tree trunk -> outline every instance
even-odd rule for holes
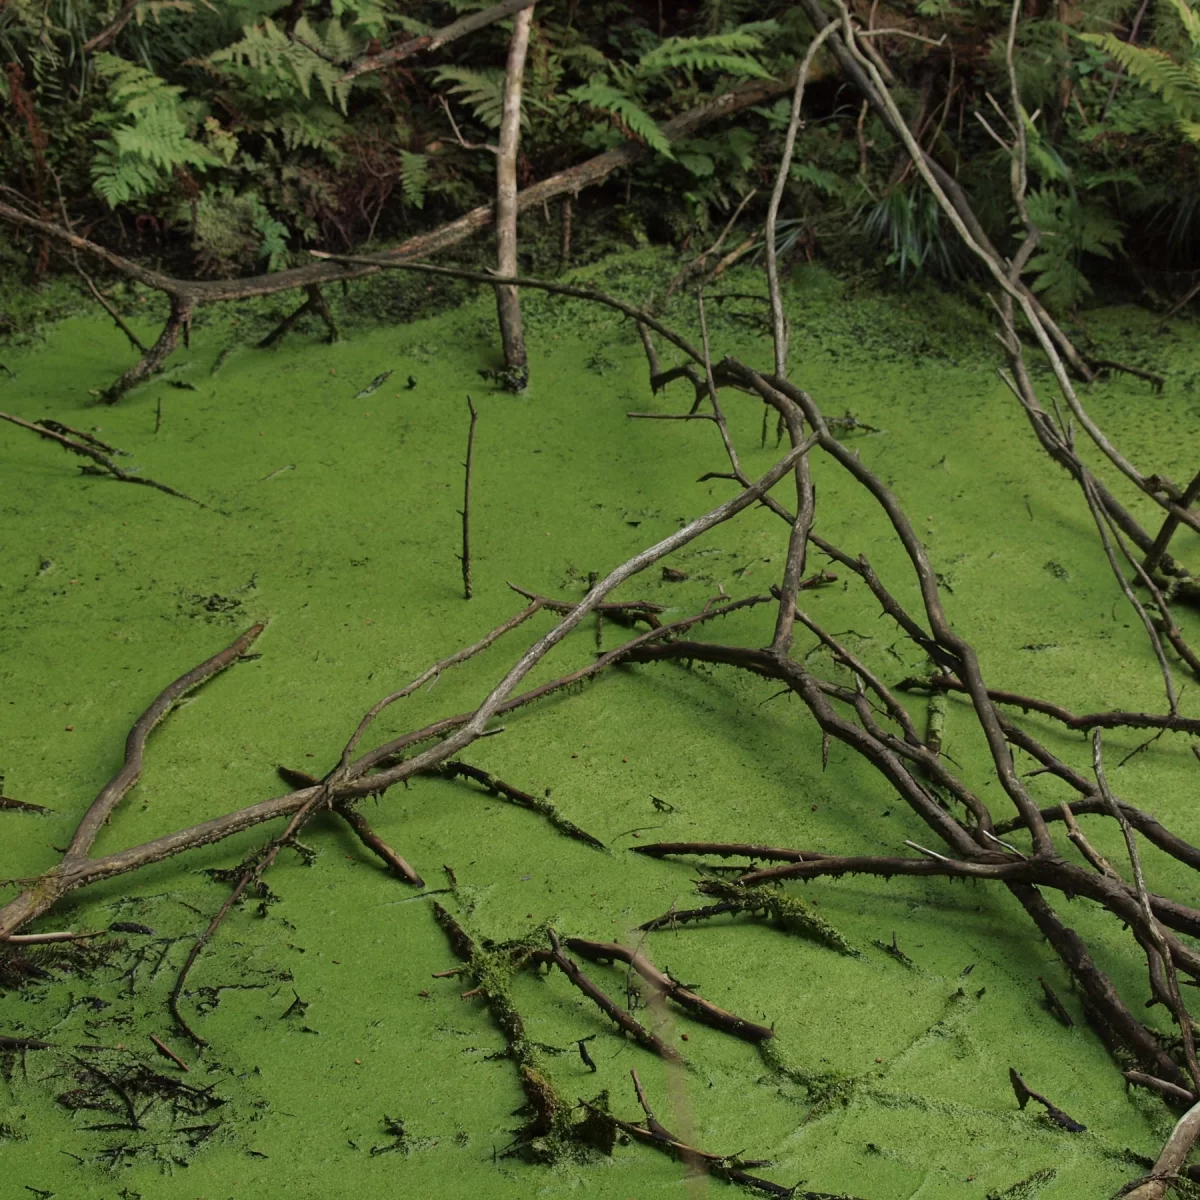
[[[502,117],[497,158],[497,189],[496,220],[499,275],[512,277],[518,274],[517,251],[517,191],[516,162],[520,131],[522,83],[534,8],[528,7],[515,14],[507,65]],[[514,392],[523,391],[528,381],[528,367],[521,321],[518,288],[505,284],[496,288],[498,315],[505,360],[504,382],[507,389]]]

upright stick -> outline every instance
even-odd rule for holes
[[[462,512],[462,551],[461,558],[464,598],[469,601],[472,597],[470,544],[470,498],[473,456],[473,447],[477,417],[477,412],[469,395],[467,401],[470,417],[465,464],[464,501]]]
[[[522,83],[533,13],[532,6],[515,13],[508,58],[497,156],[497,185],[496,216],[498,272],[502,277],[517,274],[517,156],[520,133]],[[523,391],[529,378],[517,288],[510,285],[497,285],[496,290],[498,315],[505,360],[506,387],[513,392]]]

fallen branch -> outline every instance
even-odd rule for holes
[[[31,423],[7,413],[0,412],[0,418],[37,434],[42,438],[53,441],[72,453],[89,458],[98,463],[104,469],[96,474],[107,473],[119,481],[147,486],[197,505],[208,510],[210,506],[169,486],[143,476],[137,475],[120,467],[105,454],[94,446],[71,438],[53,428],[54,422]]]
[[[545,799],[540,799],[497,778],[489,772],[462,762],[448,762],[439,769],[446,778],[468,778],[484,786],[491,794],[496,795],[517,806],[537,813],[546,818],[551,825],[563,834],[607,853],[608,849],[604,843],[561,815],[555,806]]]
[[[632,601],[628,602],[605,602],[596,606],[594,610],[597,614],[615,620],[622,620],[630,624],[638,620],[643,620],[653,629],[661,628],[658,616],[666,611],[666,606],[644,601]],[[555,600],[524,589],[509,582],[508,587],[518,594],[538,603],[547,611],[559,614],[567,614],[574,606],[573,602]]]
[[[359,839],[361,843],[375,854],[400,877],[414,886],[424,888],[425,882],[403,857],[375,833],[368,821],[350,801],[335,801],[333,809],[344,819]],[[284,781],[297,788],[319,788],[322,781],[313,775],[284,766],[277,766],[276,771]]]
[[[493,1019],[505,1038],[509,1055],[516,1063],[521,1086],[532,1116],[531,1122],[520,1132],[519,1140],[526,1142],[549,1134],[566,1120],[565,1107],[541,1070],[526,1034],[523,1021],[506,990],[502,989],[495,974],[487,970],[486,956],[482,955],[471,938],[448,911],[436,901],[431,901],[435,918],[447,937],[455,954],[465,963],[467,972],[474,979],[478,993],[483,995]]]
[[[1055,1124],[1071,1133],[1086,1132],[1086,1126],[1079,1123],[1043,1096],[1029,1088],[1016,1070],[1010,1067],[1009,1073],[1012,1086],[1020,1109],[1024,1110],[1029,1100],[1034,1100],[1045,1108],[1047,1115]]]
[[[1007,691],[989,688],[987,694],[993,701],[1052,717],[1070,729],[1088,732],[1094,729],[1122,728],[1155,728],[1200,735],[1200,719],[1187,718],[1174,714],[1153,714],[1118,710],[1077,715],[1064,707],[1051,702]],[[966,692],[966,687],[953,675],[940,674],[927,678],[907,678],[896,686],[902,690],[932,690]]]
[[[0,796],[0,809],[4,809],[42,813],[48,813],[53,811],[46,807],[28,802],[22,801],[7,797]]]
[[[337,84],[344,84],[364,74],[383,69],[417,53],[434,51],[463,36],[513,15],[522,10],[533,6],[536,0],[503,0],[503,2],[483,11],[470,13],[456,21],[430,34],[419,35],[387,50],[360,58],[353,63],[338,80]]]
[[[1200,1136],[1200,1103],[1196,1103],[1179,1119],[1154,1165],[1151,1174],[1122,1189],[1118,1194],[1129,1200],[1162,1200],[1172,1188],[1177,1178],[1182,1172],[1187,1158]]]
[[[579,990],[590,999],[625,1033],[629,1034],[637,1042],[667,1061],[680,1062],[682,1058],[678,1051],[644,1026],[626,1010],[619,1007],[597,986],[584,973],[575,962],[564,954],[558,938],[553,930],[548,930],[553,950],[543,953],[541,960],[553,962],[571,982]]]
[[[747,1041],[759,1042],[775,1037],[773,1029],[747,1020],[720,1008],[686,988],[654,965],[643,952],[612,943],[602,943],[576,938],[567,939],[568,948],[595,962],[625,962],[656,992],[673,1000],[694,1016],[708,1024]]]
[[[683,1162],[691,1170],[715,1176],[759,1193],[794,1200],[856,1200],[849,1196],[803,1190],[798,1187],[787,1187],[748,1173],[746,1168],[768,1165],[761,1161],[746,1161],[735,1155],[720,1155],[702,1150],[683,1142],[658,1121],[650,1107],[635,1068],[631,1072],[639,1104],[645,1115],[645,1125],[624,1121],[583,1101],[585,1107],[595,1114],[602,1117],[633,1138],[667,1153]]]

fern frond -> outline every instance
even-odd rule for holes
[[[836,173],[806,162],[792,164],[790,171],[790,177],[795,180],[807,183],[825,195],[835,198],[840,197],[850,190],[841,176]]]
[[[1079,265],[1080,255],[1087,253],[1111,259],[1123,243],[1123,228],[1107,208],[1095,203],[1085,203],[1075,194],[1065,195],[1047,188],[1029,191],[1027,202],[1029,216],[1043,233],[1039,251],[1030,261],[1027,269],[1034,277],[1031,288],[1041,294],[1051,309],[1064,309],[1077,304],[1093,292]]]
[[[135,124],[120,127],[113,132],[113,142],[121,155],[138,157],[166,172],[179,165],[213,166],[216,160],[207,149],[187,136],[174,107],[160,105],[140,112]]]
[[[744,31],[734,31],[730,33],[703,37],[674,37],[666,39],[640,58],[635,69],[637,75],[643,78],[664,73],[673,69],[692,71],[712,70],[741,77],[771,79],[771,74],[749,52],[762,49],[762,40],[755,34]]]
[[[290,150],[305,148],[319,151],[332,161],[337,162],[341,160],[341,148],[338,140],[345,131],[346,123],[336,110],[317,105],[306,110],[292,109],[286,110],[277,122],[264,123],[264,129],[269,132],[277,130],[282,136],[285,147]]]
[[[335,22],[340,24],[340,18],[345,15],[351,18],[347,28],[354,26],[360,27],[370,36],[377,36],[385,31],[388,23],[388,8],[374,0],[331,0],[331,11]]]
[[[328,23],[324,36],[303,16],[295,25],[293,38],[267,17],[259,24],[244,27],[242,39],[211,54],[206,61],[210,65],[233,63],[248,67],[263,77],[264,82],[278,86],[294,82],[306,98],[310,96],[313,82],[319,83],[328,101],[337,104],[345,113],[351,84],[340,82],[345,61],[352,56],[357,45],[335,20]]]
[[[458,96],[472,111],[476,119],[489,128],[498,128],[501,120],[504,88],[504,71],[500,69],[475,70],[467,68],[443,67],[436,72],[434,78],[437,83],[451,82],[450,94]]]
[[[1200,16],[1183,0],[1170,0],[1185,30],[1188,34],[1193,47],[1196,51],[1200,53]]]
[[[111,208],[158,191],[165,181],[162,173],[151,164],[141,159],[122,156],[110,145],[100,145],[92,161],[90,171],[94,190]]]
[[[189,127],[196,118],[180,100],[183,89],[165,82],[151,71],[112,54],[97,54],[93,60],[97,78],[104,82],[109,111],[97,113],[92,126],[107,133],[99,143],[90,168],[94,191],[112,207],[158,192],[169,184],[172,170],[181,166],[207,167],[221,164],[220,156],[189,136]]]
[[[647,113],[627,94],[598,79],[571,90],[569,96],[577,102],[617,116],[631,133],[643,141],[651,148],[669,158],[674,158],[669,141],[652,117]]]
[[[184,88],[167,83],[153,72],[139,65],[109,53],[97,53],[93,58],[93,68],[97,77],[107,83],[107,94],[111,105],[127,114],[133,114],[174,100],[183,93]]]
[[[1086,277],[1068,257],[1051,250],[1034,255],[1027,268],[1036,276],[1030,286],[1032,291],[1041,295],[1050,310],[1061,310],[1074,306],[1091,295],[1093,290]]]
[[[1189,65],[1180,64],[1164,52],[1152,47],[1141,47],[1122,41],[1110,33],[1080,35],[1083,39],[1102,48],[1133,78],[1161,97],[1178,116],[1191,115],[1200,105],[1200,79]]]
[[[134,13],[135,20],[139,26],[144,25],[147,17],[152,17],[156,24],[161,22],[161,14],[166,11],[173,11],[190,12],[194,11],[194,5],[188,0],[139,0]]]
[[[423,208],[429,182],[429,162],[425,154],[402,150],[399,155],[401,164],[401,187],[405,203],[417,209]]]
[[[250,199],[253,215],[253,228],[258,237],[258,249],[259,257],[266,260],[269,272],[286,268],[289,264],[289,255],[287,243],[289,232],[287,226],[275,219],[257,197]]]

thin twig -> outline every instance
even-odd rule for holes
[[[1068,728],[1086,732],[1096,728],[1135,728],[1158,729],[1200,735],[1200,720],[1171,714],[1156,714],[1119,710],[1081,714],[1075,714],[1063,706],[1037,698],[999,689],[987,688],[987,694],[993,701],[1051,717]],[[967,690],[957,677],[943,673],[924,679],[908,678],[897,685],[900,690],[917,690],[924,688],[961,692]]]
[[[1180,1031],[1184,1052],[1195,1093],[1200,1095],[1200,1064],[1197,1059],[1193,1035],[1193,1024],[1181,994],[1171,952],[1151,906],[1133,831],[1108,787],[1103,765],[1101,731],[1097,729],[1092,734],[1093,767],[1099,790],[1110,812],[1121,828],[1130,862],[1139,901],[1141,905],[1147,927],[1154,944],[1152,949],[1148,948],[1148,954],[1157,953],[1165,973],[1170,1006]]]
[[[75,270],[83,280],[93,296],[101,305],[137,351],[143,355],[149,353],[148,349],[122,317],[117,309],[97,287],[95,283],[78,262],[77,255],[72,251],[72,264]]]
[[[543,953],[565,974],[572,984],[587,996],[624,1032],[667,1061],[681,1061],[681,1056],[677,1050],[643,1025],[627,1011],[616,1004],[564,953],[556,933],[551,928],[548,932],[553,951]]]
[[[408,862],[375,832],[368,821],[349,801],[339,801],[334,803],[334,808],[356,834],[363,845],[374,853],[398,875],[411,885],[420,888],[425,887],[425,881],[411,866]]]
[[[475,431],[478,413],[469,394],[467,400],[470,417],[465,464],[463,508],[461,512],[462,524],[462,547],[461,562],[464,593],[464,599],[468,600],[472,598],[470,540],[470,499]]]
[[[160,1038],[153,1034],[149,1035],[150,1040],[162,1055],[172,1061],[185,1072],[190,1071],[187,1063],[166,1045]]]
[[[625,962],[657,992],[670,998],[693,1015],[704,1022],[747,1041],[760,1042],[775,1037],[773,1029],[747,1020],[720,1008],[684,987],[654,965],[642,951],[630,949],[615,943],[601,943],[578,938],[572,938],[567,941],[568,948],[594,961],[605,962],[618,961]]]
[[[20,427],[30,430],[45,439],[54,441],[73,453],[92,459],[103,468],[103,472],[111,475],[119,481],[147,486],[197,505],[205,509],[211,509],[209,505],[175,489],[152,479],[135,474],[120,467],[105,454],[91,446],[68,437],[43,424],[31,423],[7,413],[0,412],[0,418]],[[100,475],[92,468],[80,468]]]
[[[456,761],[444,764],[439,772],[450,779],[459,777],[471,779],[485,787],[492,793],[519,807],[538,813],[546,818],[552,826],[571,838],[608,853],[608,847],[603,842],[561,815],[555,806],[545,799],[540,799],[495,777],[490,773],[466,763]]]

